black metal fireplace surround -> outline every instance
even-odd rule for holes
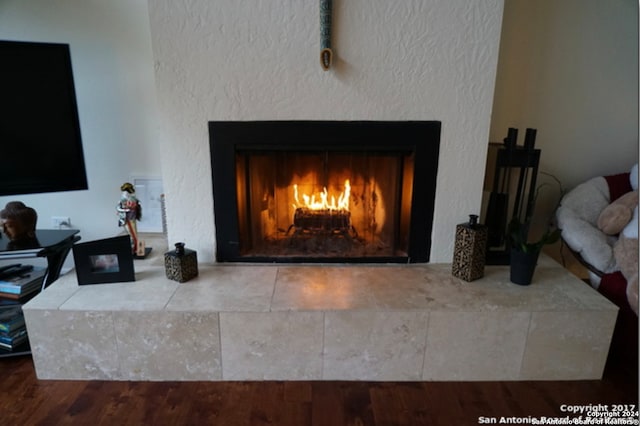
[[[429,262],[441,126],[440,121],[210,121],[209,127],[218,262],[333,263],[402,263]],[[325,205],[316,209],[299,201],[305,197],[316,201],[323,197]],[[351,204],[345,209],[335,207],[335,198]]]

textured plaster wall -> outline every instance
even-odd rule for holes
[[[213,261],[215,251],[215,235],[207,122],[211,120],[277,120],[300,119],[373,120],[441,120],[443,124],[431,262],[449,262],[452,256],[455,225],[466,220],[468,213],[479,213],[480,207],[504,0],[473,2],[466,0],[409,0],[398,2],[379,0],[334,1],[333,42],[336,57],[332,71],[323,72],[319,63],[319,2],[286,0],[263,1],[149,0],[149,9],[161,127],[162,166],[167,205],[167,220],[170,242],[181,240],[198,251],[200,261]]]

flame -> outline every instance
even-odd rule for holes
[[[349,211],[350,188],[350,182],[348,178],[344,184],[344,191],[340,193],[336,201],[335,195],[329,196],[326,186],[321,193],[309,195],[303,193],[302,196],[303,202],[300,202],[297,183],[293,185],[295,203],[293,204],[294,210],[303,207],[312,210],[330,210]]]

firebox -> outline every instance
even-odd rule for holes
[[[217,248],[217,261],[222,262],[363,262],[380,263],[429,262],[441,124],[437,121],[276,121],[219,122],[209,122]]]

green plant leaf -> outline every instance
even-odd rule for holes
[[[508,228],[508,233],[510,240],[511,247],[526,253],[540,251],[544,245],[556,243],[559,239],[561,234],[561,229],[548,229],[540,239],[536,242],[528,242],[528,235],[529,223],[521,223],[517,217],[514,217],[510,222]]]

